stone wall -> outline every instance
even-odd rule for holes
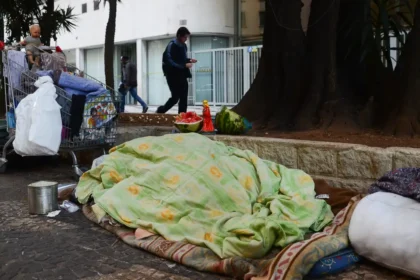
[[[406,148],[374,148],[361,145],[283,139],[252,137],[241,137],[216,135],[209,137],[217,141],[220,141],[230,146],[250,150],[255,153],[261,158],[280,163],[290,168],[297,168],[305,171],[315,178],[320,178],[325,179],[335,186],[343,188],[348,188],[362,192],[366,192],[371,183],[388,171],[395,168],[406,167],[415,167],[420,166],[420,149]],[[121,143],[138,137],[147,136],[160,136],[171,132],[171,128],[157,127],[123,127],[119,129],[118,142]]]

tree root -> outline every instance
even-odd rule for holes
[[[412,137],[416,135],[420,134],[420,126],[419,119],[415,116],[408,116],[402,115],[388,122],[387,126],[385,128],[385,133],[397,136],[397,137],[404,136],[410,136]]]

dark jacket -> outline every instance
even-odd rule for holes
[[[170,41],[163,54],[162,61],[162,69],[165,76],[178,76],[181,78],[191,78],[191,72],[186,66],[187,63],[190,63],[191,59],[187,57],[187,48],[186,44],[183,44],[174,39]]]
[[[121,74],[123,84],[124,84],[129,87],[136,87],[138,86],[137,79],[137,69],[136,65],[130,62],[129,62],[125,65],[122,64],[121,69],[122,73]]]

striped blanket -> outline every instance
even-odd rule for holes
[[[158,235],[149,236],[139,239],[136,235],[135,229],[129,228],[117,223],[109,216],[99,222],[90,205],[84,205],[83,212],[88,219],[114,234],[127,244],[133,247],[141,249],[161,257],[201,271],[226,275],[238,279],[267,280],[271,279],[284,280],[302,279],[318,261],[349,246],[348,233],[348,228],[351,216],[362,196],[356,196],[350,202],[335,218],[331,226],[326,227],[323,232],[316,233],[303,241],[292,244],[286,247],[281,251],[275,249],[264,258],[255,260],[238,257],[233,257],[225,259],[221,259],[210,249],[182,242],[168,241]]]

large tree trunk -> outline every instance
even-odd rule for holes
[[[259,70],[253,83],[249,91],[234,109],[239,114],[245,116],[257,126],[265,127],[276,113],[284,115],[279,122],[274,124],[277,126],[287,127],[296,108],[292,108],[283,101],[290,98],[296,99],[299,97],[300,87],[300,80],[303,57],[305,49],[304,45],[305,37],[301,27],[300,15],[301,7],[300,1],[280,0],[274,1],[266,1],[266,23],[264,32],[262,53]]]
[[[405,45],[395,70],[394,85],[389,86],[393,89],[393,94],[391,98],[393,107],[389,106],[391,114],[389,114],[387,121],[386,131],[398,135],[414,135],[420,133],[420,102],[419,98],[420,88],[420,7],[420,1],[417,1],[414,17],[414,24],[413,28],[409,34]]]
[[[0,57],[0,118],[2,118],[4,117],[6,113],[5,94],[3,68],[4,70],[3,65],[1,54]],[[4,22],[2,19],[0,22],[0,32],[2,32],[4,31]],[[4,34],[2,33],[0,35],[0,41],[4,41]],[[1,12],[0,14],[1,16]]]
[[[55,0],[46,0],[45,3],[46,10],[43,15],[43,20],[41,24],[41,39],[43,44],[49,46],[50,46],[52,37],[53,35],[53,27],[55,23],[54,16],[54,9],[55,11],[54,4]]]
[[[337,93],[337,77],[336,58],[337,30],[340,4],[340,0],[320,0],[312,2],[307,35],[307,49],[305,61],[304,84],[304,92],[302,102],[295,123],[297,129],[309,129],[320,123],[320,115],[323,103],[336,97]]]
[[[2,119],[5,117],[6,111],[6,102],[5,104],[6,90],[4,84],[3,67],[3,63],[0,56],[0,119]]]
[[[419,117],[420,102],[414,95],[420,91],[420,4],[416,5],[414,27],[410,34],[395,71],[382,65],[380,50],[373,48],[366,52],[366,40],[374,40],[374,30],[366,28],[366,22],[370,22],[370,4],[364,0],[314,0],[311,4],[310,16],[306,36],[300,25],[301,2],[292,0],[266,1],[266,25],[263,41],[264,46],[256,79],[242,100],[233,110],[253,122],[256,129],[264,128],[286,130],[291,128],[298,129],[324,128],[329,130],[354,131],[361,128],[387,127],[389,131],[395,134],[411,134],[420,133]],[[365,51],[367,57],[361,60]]]
[[[329,96],[334,96],[336,88],[335,82],[336,78],[335,55],[336,51],[336,32],[340,0],[318,0],[312,2],[307,34],[303,32],[301,20],[301,11],[302,5],[301,1],[280,0],[276,1],[266,1],[266,24],[263,41],[264,46],[260,63],[259,71],[251,88],[234,110],[238,113],[257,123],[261,127],[288,129],[295,125],[299,128],[307,128],[319,122],[319,110],[324,100]]]
[[[117,4],[117,0],[108,0],[109,8],[109,17],[108,22],[106,28],[105,38],[104,55],[105,77],[106,81],[106,85],[110,87],[110,88],[114,88],[114,50],[115,46],[114,43],[116,27]]]

